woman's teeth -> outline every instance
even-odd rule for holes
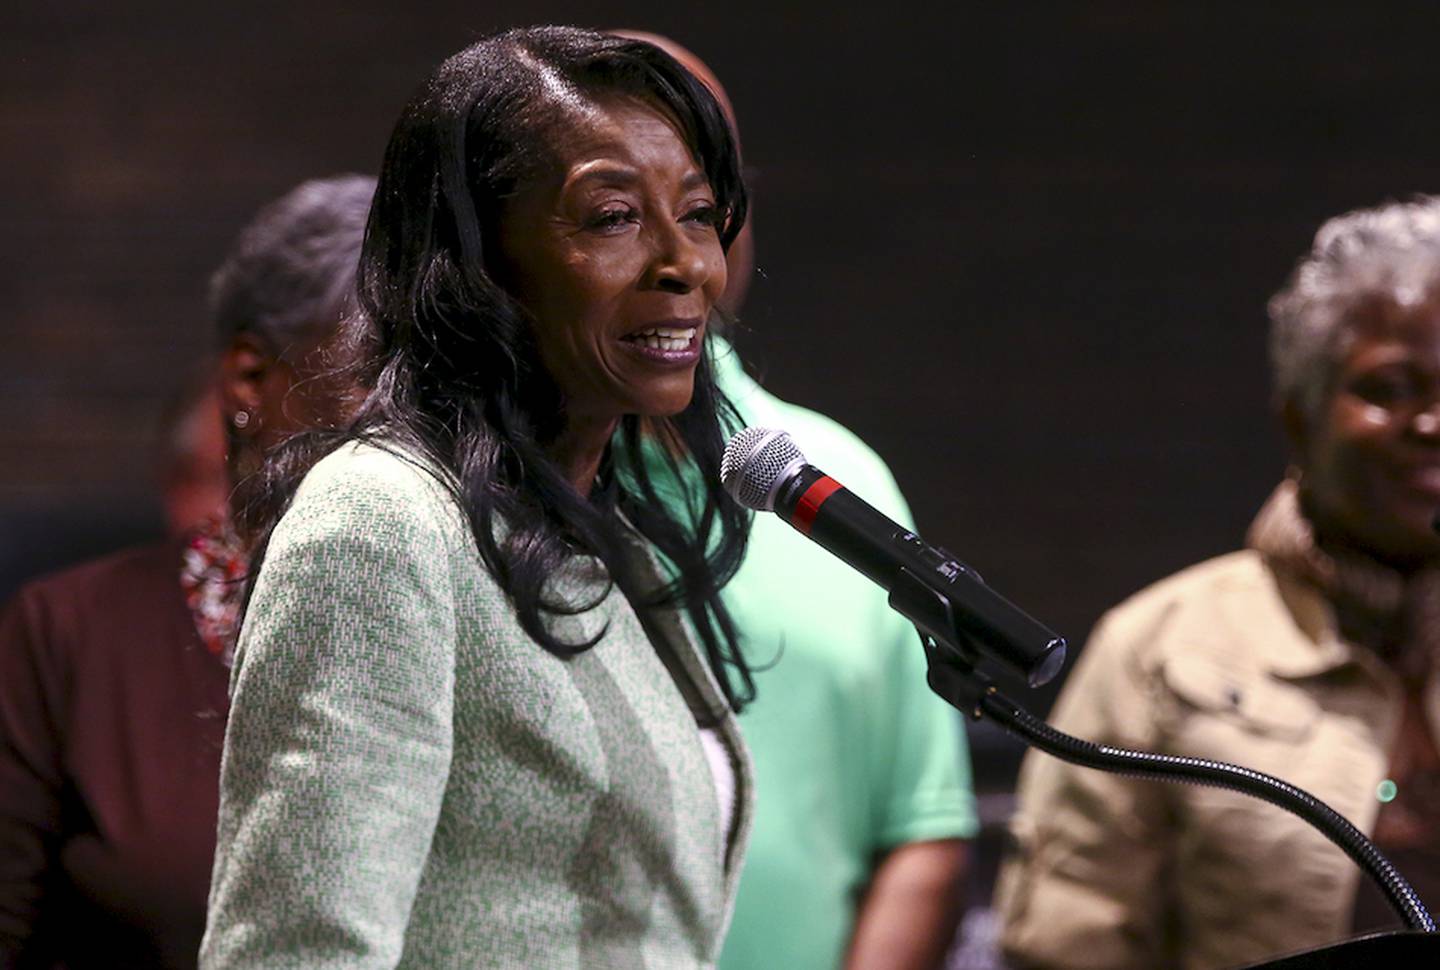
[[[692,342],[697,328],[671,328],[659,327],[644,330],[628,335],[626,339],[641,343],[649,348],[665,351],[678,351],[687,349]]]

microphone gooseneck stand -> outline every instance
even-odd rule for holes
[[[1379,885],[1393,909],[1411,931],[1436,933],[1436,923],[1410,884],[1358,828],[1313,795],[1274,776],[1228,763],[1192,757],[1155,754],[1093,743],[1062,733],[1003,695],[989,678],[921,632],[929,663],[928,683],[934,693],[973,719],[987,717],[1031,746],[1076,765],[1147,779],[1176,781],[1229,789],[1256,797],[1289,811],[1313,826],[1345,852]]]

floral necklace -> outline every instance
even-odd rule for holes
[[[180,583],[198,635],[206,650],[228,667],[233,660],[237,624],[247,568],[247,562],[241,543],[225,517],[216,515],[205,520],[187,537],[182,553]]]

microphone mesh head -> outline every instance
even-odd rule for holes
[[[728,493],[740,504],[752,509],[772,511],[779,486],[804,463],[804,457],[787,433],[779,430],[751,427],[743,430],[734,435],[727,446],[721,464],[721,480]]]

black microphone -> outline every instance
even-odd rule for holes
[[[890,606],[912,621],[922,633],[950,649],[972,666],[979,652],[1021,674],[1032,688],[1049,682],[1064,665],[1066,641],[991,589],[975,571],[948,552],[931,545],[873,508],[835,480],[808,463],[785,431],[751,427],[738,432],[728,444],[721,465],[722,483],[736,501],[749,508],[774,512],[796,529],[888,591]]]

